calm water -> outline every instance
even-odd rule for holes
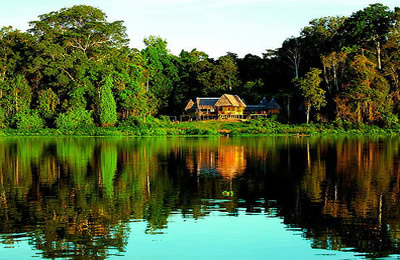
[[[260,138],[63,138],[20,138],[0,139],[0,259],[62,258],[75,259],[335,259],[400,258],[400,138],[331,138],[264,137]]]

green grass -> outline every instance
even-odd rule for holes
[[[14,129],[8,128],[0,130],[0,136],[217,136],[221,135],[240,136],[291,135],[392,135],[400,135],[400,125],[396,125],[389,128],[363,124],[357,125],[346,122],[334,122],[326,124],[283,124],[278,122],[271,118],[253,120],[233,121],[215,121],[217,120],[174,123],[167,120],[161,120],[152,118],[148,120],[140,120],[124,122],[115,127],[102,127],[90,126],[74,128],[70,128],[52,129],[48,128],[28,129]]]

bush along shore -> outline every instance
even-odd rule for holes
[[[18,128],[6,128],[0,129],[0,136],[89,136],[178,136],[264,136],[275,135],[298,136],[339,135],[387,135],[392,136],[400,134],[400,125],[396,124],[389,127],[380,127],[375,125],[359,124],[355,124],[343,121],[334,121],[330,123],[306,124],[284,124],[279,122],[274,118],[268,118],[247,120],[225,121],[210,120],[206,121],[178,122],[172,122],[167,119],[160,119],[152,117],[131,117],[112,127],[102,127],[91,124],[76,124],[68,125],[56,128],[44,128],[39,125],[26,126]]]

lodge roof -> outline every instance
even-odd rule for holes
[[[219,98],[213,97],[207,98],[209,97],[203,97],[199,98],[200,97],[196,98],[196,104],[194,108],[203,109],[215,109],[216,102],[220,99]]]
[[[195,103],[194,104],[193,100],[190,99],[188,103],[185,108],[185,111],[192,109],[192,108]]]
[[[239,96],[235,95],[225,94],[224,93],[214,105],[220,107],[225,106],[242,107],[246,107],[246,104],[241,100]]]
[[[245,109],[245,110],[250,111],[252,111],[265,110],[266,106],[264,105],[247,105]]]
[[[281,109],[280,105],[276,102],[274,98],[273,97],[266,107],[269,110],[279,110]]]
[[[262,105],[267,106],[269,102],[268,101],[266,98],[267,97],[263,97],[259,104]]]

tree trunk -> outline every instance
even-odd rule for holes
[[[398,76],[396,69],[398,69],[393,66],[391,66],[391,75],[393,80],[395,84],[395,89],[398,90],[399,88],[399,74]]]
[[[339,86],[337,76],[337,69],[334,65],[332,66],[333,70],[334,83],[336,90],[336,92],[339,92]]]
[[[377,41],[377,55],[378,69],[381,70],[381,52],[380,43],[381,42]]]
[[[328,87],[329,93],[330,91],[330,89],[328,77],[327,67],[326,67],[324,63],[323,69],[323,73],[325,82]]]
[[[357,123],[359,124],[361,121],[361,108],[359,103],[357,103],[357,107],[356,111],[357,117]]]
[[[307,162],[308,170],[311,171],[311,161],[310,150],[310,146],[309,139],[307,139]]]
[[[1,74],[0,81],[2,83],[4,82],[6,77],[5,74],[5,68],[4,70]],[[1,87],[0,92],[0,98],[3,97],[3,90]],[[0,84],[1,85],[2,85],[4,84]]]
[[[18,112],[18,98],[16,90],[14,93],[14,97],[15,107],[16,115]]]
[[[288,94],[287,107],[287,123],[290,123],[290,100],[291,96],[289,95]]]
[[[309,106],[307,106],[306,111],[306,123],[309,124],[309,118],[311,107]]]
[[[368,119],[369,123],[371,123],[375,120],[374,119],[372,108],[371,102],[368,102]]]

